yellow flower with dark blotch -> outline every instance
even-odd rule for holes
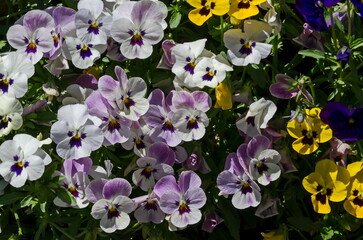
[[[329,204],[329,200],[334,202],[338,202],[342,201],[346,198],[347,194],[347,188],[350,182],[350,176],[348,170],[340,166],[337,166],[333,160],[325,159],[320,161],[316,164],[315,171],[307,176],[303,180],[303,186],[305,190],[312,194],[311,199],[313,205],[314,211],[318,213],[325,214],[330,213],[331,209]]]
[[[206,21],[214,14],[215,15],[221,16],[225,14],[229,11],[230,7],[229,0],[188,0],[187,2],[192,6],[197,8],[189,12],[188,16],[190,20],[191,21],[195,24],[199,26],[200,26]]]
[[[351,183],[349,187],[348,188],[348,194],[347,198],[344,203],[344,209],[350,214],[356,217],[357,218],[363,218],[363,167],[363,162],[355,162],[348,165],[347,168],[351,176]]]
[[[328,125],[323,123],[320,119],[319,116],[321,109],[317,108],[310,109],[306,109],[306,118],[304,121],[300,122],[296,120],[290,121],[287,125],[287,130],[290,136],[297,139],[293,142],[292,146],[294,150],[301,154],[310,154],[318,149],[319,146],[318,143],[323,143],[329,141],[332,137],[332,131]]]
[[[216,99],[216,103],[214,107],[215,108],[222,108],[222,110],[227,110],[232,108],[232,94],[230,89],[226,83],[222,82],[215,88]]]
[[[259,12],[257,5],[267,1],[268,0],[232,0],[231,3],[230,12],[229,10],[229,15],[239,20],[242,20],[247,18],[253,16],[257,15]]]

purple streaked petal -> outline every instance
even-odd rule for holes
[[[201,185],[201,180],[200,178],[195,172],[191,171],[184,171],[180,174],[178,183],[182,192],[186,192],[189,188],[194,187],[200,187]]]
[[[241,188],[241,181],[236,175],[231,172],[227,170],[224,170],[218,175],[217,180],[217,186],[223,193],[228,194],[233,194],[240,190]]]
[[[209,110],[211,106],[211,102],[212,102],[210,97],[206,92],[202,91],[196,91],[192,92],[192,97],[193,97],[195,102],[194,107],[194,108],[202,111],[205,112]]]
[[[160,142],[156,142],[158,143],[154,143],[149,147],[147,155],[156,159],[157,159],[158,163],[163,163],[173,166],[173,165],[175,161],[175,154],[173,150],[171,150],[167,144]]]
[[[44,11],[40,10],[31,10],[24,15],[23,21],[23,25],[27,30],[30,33],[34,32],[38,29],[42,27],[47,28],[49,32],[55,27],[53,18],[51,15]]]
[[[164,192],[159,201],[160,207],[163,212],[167,214],[171,214],[178,210],[179,208],[179,204],[181,200],[180,196],[177,192],[167,191],[165,192]]]
[[[253,138],[252,138],[248,144],[247,149],[247,155],[251,158],[257,158],[263,150],[270,148],[271,144],[270,140],[266,137],[261,135]]]
[[[205,219],[204,221],[201,229],[204,231],[211,233],[217,225],[224,221],[221,217],[220,217],[214,212],[210,212],[205,215]]]
[[[130,184],[127,180],[120,178],[116,178],[109,181],[104,185],[103,192],[103,196],[107,199],[111,199],[119,195],[128,196],[131,194],[132,188]]]
[[[174,176],[169,175],[160,179],[155,185],[153,191],[156,196],[160,198],[162,195],[168,191],[179,193],[181,193],[179,186],[177,184]]]
[[[188,109],[194,109],[195,107],[195,101],[192,95],[192,94],[189,93],[185,91],[178,91],[180,92],[175,92],[172,97],[172,104],[174,108],[178,110],[187,108]]]
[[[253,206],[251,207],[255,207],[259,205],[261,201],[261,195],[259,191],[254,190],[254,191],[251,192],[246,194],[243,194],[242,191],[239,191],[234,194],[232,198],[232,203],[235,208],[239,209],[243,209]]]
[[[91,202],[94,203],[103,198],[103,196],[102,192],[104,185],[110,180],[102,179],[98,179],[93,181],[87,186],[87,187],[85,191],[87,199]]]
[[[204,206],[206,202],[207,198],[205,193],[202,188],[196,187],[198,188],[192,187],[185,192],[184,197],[185,200],[190,208],[196,208],[198,209]]]
[[[115,97],[116,88],[118,88],[120,84],[111,77],[107,75],[105,75],[101,77],[98,82],[98,88],[103,97],[110,101],[115,101]]]

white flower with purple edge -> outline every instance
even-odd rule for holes
[[[56,151],[59,156],[65,159],[76,159],[90,156],[91,152],[101,147],[104,138],[102,132],[90,119],[91,117],[88,112],[87,106],[80,104],[75,104],[73,105],[68,105],[61,107],[58,111],[58,121],[53,124],[51,128],[51,139],[57,144]]]
[[[155,181],[167,175],[173,175],[174,171],[172,167],[175,161],[175,155],[173,150],[169,148],[167,144],[161,142],[157,142],[149,146],[146,156],[138,159],[136,163],[139,169],[134,172],[132,176],[133,183],[141,188],[142,190],[147,191],[155,185]]]
[[[252,63],[259,64],[261,60],[267,57],[270,53],[272,45],[260,42],[268,38],[272,32],[272,28],[267,23],[255,20],[244,20],[244,33],[239,29],[230,29],[224,33],[224,42],[225,46],[229,49],[227,52],[228,57],[234,65],[239,66],[246,66]]]
[[[109,145],[113,145],[117,143],[124,143],[130,138],[131,134],[130,128],[131,124],[131,121],[119,115],[112,107],[105,98],[103,98],[99,91],[95,91],[86,99],[86,103],[90,111],[90,114],[99,118],[102,122],[100,128],[104,134],[105,139],[104,140],[103,145],[107,146]]]
[[[0,175],[8,182],[13,186],[17,188],[21,187],[25,184],[26,180],[34,181],[40,178],[43,174],[45,165],[47,165],[51,162],[51,158],[46,152],[41,149],[41,142],[35,138],[29,135],[25,134],[18,134],[13,137],[13,140],[8,140],[2,143],[0,147]]]
[[[22,20],[22,25],[16,24],[10,27],[7,33],[7,39],[9,43],[13,48],[17,49],[17,52],[21,53],[31,60],[32,64],[37,63],[43,56],[43,54],[49,52],[53,47],[53,39],[51,33],[52,29],[54,29],[54,21],[51,15],[50,15],[44,11],[38,10],[32,10],[25,14]]]
[[[66,37],[64,43],[62,47],[62,52],[66,59],[71,60],[75,67],[82,69],[85,69],[93,65],[96,60],[100,58],[100,56],[106,49],[106,45],[94,45],[83,41],[78,38],[70,37]]]
[[[116,178],[108,181],[101,180],[94,184],[89,186],[91,189],[88,190],[89,193],[96,193],[96,195],[90,195],[91,199],[97,200],[94,204],[91,211],[91,215],[96,219],[101,219],[100,226],[103,231],[107,233],[111,233],[115,231],[124,229],[128,226],[130,222],[130,218],[128,214],[135,210],[135,205],[133,201],[128,197],[131,193],[132,188],[130,184],[124,179],[120,178]]]
[[[122,55],[129,59],[133,59],[137,58],[144,59],[150,56],[153,50],[153,45],[161,41],[164,35],[164,32],[161,23],[164,17],[162,11],[158,8],[157,4],[151,1],[141,1],[133,3],[125,3],[116,8],[114,15],[113,23],[111,29],[111,37],[116,41],[122,43],[120,48]]]
[[[124,70],[120,67],[116,65],[115,71],[118,81],[116,81],[111,77],[107,75],[102,76],[99,80],[98,84],[98,88],[102,96],[108,101],[111,106],[119,111],[119,115],[133,121],[137,121],[140,117],[146,113],[149,107],[149,101],[144,97],[147,89],[145,81],[141,78],[137,77],[133,77],[128,79],[126,74]]]
[[[11,130],[17,130],[22,126],[23,122],[22,116],[23,110],[23,108],[21,104],[18,100],[14,98],[10,98],[4,95],[0,95],[0,104],[1,102],[0,109],[0,137],[9,134]]]
[[[151,92],[148,98],[150,105],[148,112],[142,117],[151,129],[150,133],[150,137],[154,142],[159,141],[165,141],[169,146],[174,147],[181,143],[181,140],[177,133],[177,131],[171,121],[174,113],[170,108],[172,96],[175,91],[171,91],[165,99],[165,97],[163,92],[159,89],[155,89],[155,90]]]
[[[237,151],[238,158],[242,160],[241,164],[245,171],[249,173],[252,178],[262,185],[267,185],[271,182],[276,180],[280,177],[281,173],[281,169],[278,164],[282,156],[274,149],[270,149],[271,145],[271,141],[265,136],[261,135],[253,138],[247,143],[240,145]]]
[[[205,112],[209,111],[211,104],[211,100],[208,94],[202,91],[195,91],[191,93],[184,91],[174,92],[172,99],[172,105],[176,110],[172,118],[172,122],[176,129],[178,129],[178,134],[181,139],[185,141],[199,140],[204,136],[206,128],[209,124],[209,119]]]
[[[268,121],[272,118],[277,110],[277,107],[272,101],[262,98],[257,101],[253,102],[249,107],[247,114],[243,118],[239,119],[236,123],[237,128],[248,136],[253,137],[261,135],[261,129],[267,128]]]
[[[146,155],[147,148],[149,147],[152,142],[149,135],[150,135],[150,129],[147,125],[137,122],[133,122],[130,129],[131,133],[130,137],[126,142],[122,143],[121,144],[124,149],[129,150],[133,149],[135,154],[138,156],[142,157]]]
[[[225,170],[220,173],[217,178],[217,187],[221,190],[222,194],[228,195],[233,194],[232,201],[233,206],[238,209],[244,209],[250,207],[255,207],[259,205],[261,201],[261,195],[259,186],[255,183],[249,173],[244,170],[236,153],[232,153],[227,156],[225,166]]]
[[[160,208],[165,213],[170,215],[170,223],[179,228],[183,228],[191,224],[199,222],[202,216],[200,208],[204,206],[206,202],[206,195],[201,187],[201,180],[199,176],[192,171],[183,171],[180,175],[178,183],[176,181],[175,177],[170,175],[164,177],[159,180],[154,187],[154,192],[159,199]]]
[[[16,52],[10,52],[9,54],[1,58],[0,59],[0,95],[6,95],[9,97],[19,98],[25,95],[28,89],[28,79],[34,75],[34,66],[29,59],[25,58],[23,54]]]
[[[107,42],[107,38],[110,34],[110,30],[112,23],[112,16],[108,16],[103,13],[104,3],[100,0],[82,0],[78,2],[78,11],[75,17],[76,33],[78,38],[85,42],[92,44],[101,44],[105,45]]]

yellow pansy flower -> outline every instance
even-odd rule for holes
[[[344,209],[350,214],[356,217],[357,218],[363,218],[363,166],[363,162],[355,162],[348,165],[347,168],[352,178],[351,179],[351,183],[349,187],[348,188],[348,196],[344,203]]]
[[[216,103],[214,107],[215,108],[222,108],[222,110],[227,110],[232,108],[232,94],[230,89],[226,83],[222,82],[215,88],[216,99]]]
[[[232,0],[230,9],[229,14],[230,15],[235,18],[239,20],[242,20],[247,18],[253,16],[257,15],[259,12],[257,5],[267,1],[268,0]]]
[[[200,26],[206,21],[214,14],[215,15],[221,16],[227,13],[228,12],[230,7],[229,0],[188,0],[187,2],[192,6],[197,8],[189,12],[188,16],[190,20],[191,21],[195,24],[199,26]]]
[[[348,170],[340,166],[337,166],[333,160],[325,159],[320,161],[316,164],[315,171],[307,176],[303,180],[303,186],[305,190],[312,194],[311,199],[313,205],[314,211],[318,213],[325,214],[330,213],[331,209],[329,204],[329,200],[334,202],[338,202],[342,201],[346,198],[347,194],[347,187],[350,182],[350,176]]]
[[[305,109],[307,118],[303,120],[305,121],[300,122],[296,120],[290,121],[287,125],[287,130],[290,136],[297,139],[293,142],[292,146],[294,150],[301,154],[310,154],[318,149],[318,143],[323,143],[329,141],[332,137],[332,131],[328,125],[323,123],[320,119],[319,116],[321,109],[317,108],[310,109]]]

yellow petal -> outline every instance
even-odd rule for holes
[[[334,202],[339,202],[345,200],[345,199],[347,196],[347,187],[344,183],[337,181],[336,181],[334,185],[333,193],[332,194],[328,199]]]
[[[211,3],[215,3],[215,7],[211,9],[212,13],[219,16],[226,14],[230,9],[230,7],[229,0],[214,0],[216,1],[211,1]]]
[[[312,194],[315,194],[319,192],[320,191],[317,191],[318,186],[326,186],[322,177],[319,173],[313,172],[304,178],[302,183],[305,190]]]
[[[318,127],[320,127],[320,134],[319,132],[318,137],[316,141],[320,143],[323,143],[329,141],[333,136],[332,130],[330,128],[327,124],[322,124]]]
[[[232,95],[228,85],[222,82],[215,88],[216,100],[217,100],[215,106],[213,107],[218,108],[222,108],[223,110],[227,110],[232,108]]]
[[[303,138],[298,138],[300,139],[295,140],[292,145],[293,149],[297,152],[301,154],[307,155],[305,154],[310,154],[318,149],[319,146],[318,145],[315,141],[312,142],[314,143],[310,145],[308,144],[304,144],[302,141]]]
[[[338,174],[336,180],[336,181],[340,181],[341,182],[347,186],[350,184],[350,180],[351,178],[349,172],[346,168],[339,166],[338,167]]]
[[[330,213],[331,209],[330,207],[328,198],[325,195],[326,199],[324,204],[320,201],[316,199],[316,195],[312,195],[311,198],[311,199],[313,206],[315,212],[322,214],[326,214]]]
[[[187,2],[192,6],[195,8],[202,8],[203,6],[202,4],[202,0],[188,0]]]
[[[302,131],[310,129],[310,128],[305,121],[301,123],[300,123],[295,120],[288,122],[287,126],[287,130],[291,137],[292,136],[294,138],[299,138],[303,137]]]
[[[348,163],[347,169],[349,172],[351,177],[353,177],[359,172],[363,169],[363,162],[354,162],[349,164]]]
[[[328,159],[325,159],[318,161],[315,167],[315,172],[319,173],[323,177],[326,184],[327,185],[331,182],[335,182],[338,172],[338,167],[333,160]]]
[[[199,26],[200,26],[212,16],[210,9],[202,8],[198,8],[200,9],[195,9],[189,12],[188,16],[190,20],[191,21],[195,24]]]
[[[354,197],[347,199],[344,203],[344,209],[350,214],[356,217],[357,218],[363,218],[363,207],[362,207],[358,205],[353,203],[355,197]]]
[[[231,4],[229,14],[230,15],[235,18],[241,20],[245,19],[249,17],[257,15],[259,13],[259,9],[254,5],[250,5],[249,8],[239,8],[238,5],[241,1],[235,1]]]

